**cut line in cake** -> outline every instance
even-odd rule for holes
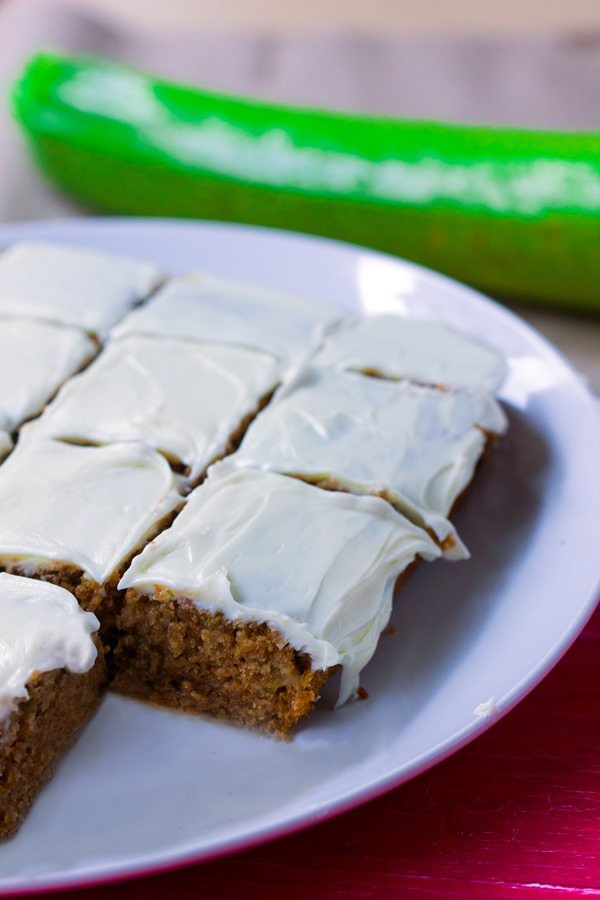
[[[213,472],[252,468],[296,476],[325,488],[381,496],[409,518],[430,531],[450,559],[469,555],[448,518],[455,504],[470,483],[477,464],[489,443],[506,430],[506,417],[491,395],[473,390],[438,390],[409,383],[374,379],[349,371],[309,367],[283,385],[267,408],[251,424],[237,452],[213,468]]]
[[[117,621],[120,636],[114,656],[118,673],[113,686],[126,693],[192,711],[209,713],[284,735],[313,707],[326,680],[338,666],[342,669],[339,702],[347,701],[357,690],[359,673],[373,655],[382,629],[388,624],[396,581],[419,557],[435,559],[441,551],[422,528],[415,526],[381,498],[324,491],[301,481],[277,474],[245,469],[222,477],[212,475],[188,497],[186,505],[175,521],[136,557],[118,585],[128,591]]]
[[[0,609],[0,702],[12,711],[0,724],[4,741],[0,745],[0,787],[0,838],[13,832],[57,758],[96,705],[103,675],[102,649],[90,618],[86,646],[100,649],[87,670],[70,670],[58,633],[45,645],[55,663],[14,679],[21,646],[18,632],[2,629],[2,598],[24,593],[44,611],[58,591],[78,623],[76,606],[97,612],[114,690],[195,713],[205,713],[285,738],[312,709],[334,673],[339,677],[339,703],[357,695],[360,673],[373,654],[390,615],[393,593],[420,559],[463,558],[468,554],[449,517],[473,477],[479,459],[507,426],[494,396],[505,374],[505,360],[490,347],[442,323],[399,316],[348,317],[321,303],[200,273],[168,279],[154,265],[61,245],[27,242],[0,253],[0,388],[0,454],[9,452],[18,431],[16,447],[0,468]],[[44,765],[27,761],[21,729],[39,726]],[[20,630],[36,656],[42,618],[37,614]]]
[[[153,264],[84,248],[46,242],[31,241],[14,244],[0,253],[0,316],[15,316],[49,321],[59,324],[75,326],[98,338],[103,338],[109,330],[130,308],[144,299],[165,279],[162,271]]]
[[[41,581],[0,573],[0,645],[4,648],[0,658],[0,726],[2,733],[0,750],[0,841],[12,836],[29,810],[38,792],[51,775],[60,759],[94,712],[101,696],[104,674],[104,658],[102,646],[97,636],[99,622],[94,614],[82,611],[72,594],[62,588]]]
[[[13,318],[0,318],[0,426],[9,433],[15,432],[24,422],[38,415],[63,383],[71,376],[88,364],[98,351],[98,344],[78,328],[31,319]]]
[[[104,625],[109,621],[118,579],[131,557],[168,522],[183,501],[175,477],[164,458],[146,445],[134,442],[118,443],[100,447],[78,446],[47,439],[22,440],[0,468],[0,568],[13,573],[46,580],[73,591],[84,608],[98,610]]]
[[[504,358],[490,346],[437,320],[423,319],[400,315],[370,315],[360,319],[347,320],[327,338],[312,360],[317,365],[357,371],[378,377],[399,380],[406,379],[424,385],[446,388],[466,387],[496,393],[506,377],[506,364]]]
[[[288,366],[294,365],[316,349],[330,329],[339,323],[342,317],[335,309],[316,301],[199,273],[172,279],[141,308],[134,311],[113,329],[112,338],[117,339],[130,335],[149,335],[241,346],[272,354],[279,362]]]
[[[108,345],[87,370],[69,381],[39,419],[27,429],[29,433],[78,443],[105,444],[117,441],[140,440],[162,453],[193,486],[203,475],[208,465],[234,449],[249,422],[265,404],[281,379],[281,367],[271,355],[241,347],[180,341],[175,339],[132,335]]]

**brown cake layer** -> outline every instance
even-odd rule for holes
[[[2,733],[0,743],[0,840],[5,840],[13,835],[28,812],[39,790],[52,775],[60,759],[73,742],[94,711],[100,699],[104,675],[104,660],[102,648],[97,641],[98,657],[92,669],[85,674],[73,674],[64,669],[35,674],[28,683],[29,698],[18,703]]]
[[[116,675],[111,688],[130,696],[189,712],[206,714],[286,738],[292,728],[313,709],[322,689],[334,670],[316,671],[312,669],[310,656],[295,651],[280,634],[265,624],[229,621],[220,614],[199,611],[191,601],[164,588],[158,588],[150,597],[134,589],[127,590],[125,604],[117,619],[120,635],[114,654]]]
[[[83,610],[95,613],[101,622],[101,633],[103,637],[114,627],[117,614],[123,599],[123,592],[118,590],[118,583],[134,557],[138,555],[146,544],[172,523],[179,510],[177,509],[161,519],[152,530],[110,577],[102,585],[87,576],[82,570],[67,562],[55,561],[25,562],[8,558],[0,559],[0,571],[49,582],[65,589],[74,594]]]
[[[362,375],[379,380],[386,381],[399,382],[408,381],[409,383],[418,387],[429,388],[444,392],[452,390],[451,386],[434,382],[425,382],[403,376],[394,376],[383,373],[380,369],[372,367],[359,368],[348,368],[347,371]]]
[[[4,561],[0,567],[2,571],[15,575],[31,578],[52,583],[67,590],[75,595],[81,607],[102,617],[112,619],[112,611],[117,593],[117,585],[126,567],[125,565],[102,585],[89,578],[77,567],[67,563],[50,561],[37,564]]]

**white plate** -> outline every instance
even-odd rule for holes
[[[510,358],[510,376],[503,393],[511,419],[510,436],[481,472],[456,522],[472,553],[470,562],[422,565],[395,603],[395,635],[384,637],[362,680],[371,698],[336,710],[318,709],[289,745],[220,724],[151,708],[110,695],[37,803],[16,838],[0,848],[0,891],[86,883],[211,858],[317,822],[411,778],[465,744],[516,703],[546,674],[577,635],[594,607],[599,582],[600,426],[596,403],[560,355],[519,318],[471,290],[411,264],[342,244],[264,230],[221,225],[120,219],[31,224],[0,229],[0,243],[33,236],[147,257],[175,271],[194,267],[318,297],[347,308],[437,316],[493,343]],[[474,710],[492,698],[488,719]]]

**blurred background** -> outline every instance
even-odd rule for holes
[[[5,99],[13,79],[31,52],[46,47],[103,54],[167,77],[226,91],[294,103],[449,121],[516,125],[545,128],[600,130],[600,1],[528,0],[490,4],[473,0],[371,0],[359,3],[346,0],[304,0],[303,4],[273,0],[222,0],[218,3],[182,0],[162,4],[131,0],[0,0],[0,85]],[[30,160],[4,99],[0,107],[0,222],[86,213],[43,181]],[[517,303],[517,309],[560,346],[600,393],[600,320]]]
[[[235,29],[246,28],[276,29],[288,33],[302,30],[351,29],[376,35],[427,33],[506,33],[520,36],[524,31],[545,33],[600,28],[600,8],[597,0],[577,0],[571,3],[560,0],[504,0],[500,4],[484,0],[421,0],[417,3],[406,0],[371,0],[367,3],[350,0],[305,0],[301,3],[279,0],[224,0],[218,3],[209,3],[204,0],[172,0],[168,3],[149,3],[142,0],[71,0],[71,7],[99,12],[118,21],[127,21],[137,27],[158,28],[176,32],[190,27]]]

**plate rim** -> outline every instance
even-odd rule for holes
[[[565,632],[503,699],[503,707],[488,718],[477,719],[450,735],[423,754],[419,764],[399,773],[395,771],[351,792],[344,792],[344,801],[330,801],[324,811],[301,813],[291,817],[283,824],[271,824],[255,830],[246,837],[221,840],[219,845],[200,850],[172,853],[156,862],[133,863],[87,875],[45,877],[12,888],[0,886],[0,896],[25,896],[76,890],[133,880],[170,872],[244,852],[266,843],[287,837],[356,808],[410,781],[462,749],[498,722],[539,685],[571,647],[593,614],[600,599],[600,565],[596,581]],[[275,228],[217,221],[161,217],[99,216],[70,216],[65,217],[1,223],[0,228],[0,243],[29,238],[45,231],[96,228],[140,228],[144,230],[159,230],[164,227],[181,228],[186,231],[219,230],[240,235],[251,234],[310,245],[317,250],[324,247],[340,248],[353,253],[360,253],[388,263],[406,265],[428,282],[456,294],[469,295],[474,302],[480,303],[540,347],[568,376],[570,388],[577,391],[582,399],[596,415],[596,431],[600,440],[600,404],[570,360],[548,339],[511,309],[476,289],[418,263],[348,242]]]

